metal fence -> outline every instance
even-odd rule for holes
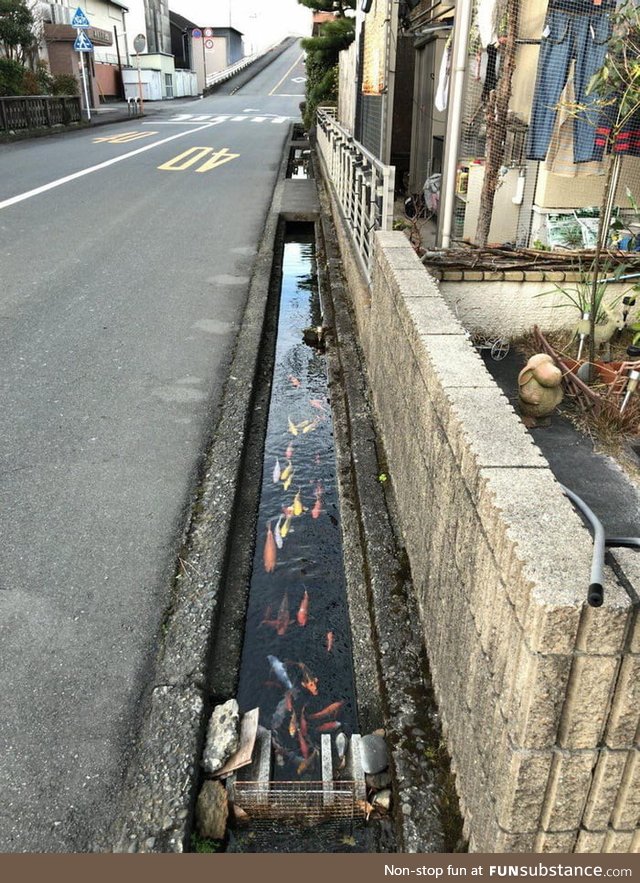
[[[395,167],[382,164],[358,142],[336,121],[334,108],[319,108],[317,114],[317,145],[325,167],[325,171],[332,184],[366,274],[370,274],[374,230],[392,230],[393,216]]]
[[[10,96],[0,98],[0,130],[9,133],[17,131],[51,127],[58,125],[64,125],[81,120],[81,112],[80,99],[76,96]]]

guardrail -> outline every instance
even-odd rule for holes
[[[57,125],[64,125],[81,120],[81,109],[79,96],[7,96],[0,98],[0,130],[8,133],[16,131],[51,127]]]
[[[208,74],[206,78],[206,88],[216,85],[229,79],[238,72],[242,70],[258,59],[264,53],[260,53],[245,57],[229,67],[216,73]]]
[[[373,235],[376,230],[391,230],[393,221],[395,167],[381,163],[347,132],[335,119],[335,108],[322,107],[317,110],[317,144],[328,176],[332,184],[367,277],[370,273],[373,248]]]

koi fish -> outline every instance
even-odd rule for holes
[[[300,489],[295,496],[293,501],[292,508],[293,515],[297,517],[303,514],[305,508],[302,503],[300,493]]]
[[[282,549],[284,544],[283,539],[281,532],[281,523],[283,518],[282,514],[278,519],[275,529],[274,536],[275,541],[277,549]]]
[[[315,760],[317,753],[315,747],[312,752],[306,759],[302,759],[297,768],[297,775],[302,775],[312,764]]]
[[[292,472],[284,482],[283,485],[283,489],[287,492],[292,482],[294,473]]]
[[[348,745],[348,741],[346,735],[342,732],[337,734],[335,741],[335,745],[339,763],[338,765],[338,769],[343,769],[346,764],[346,753]]]
[[[288,379],[294,388],[298,388],[301,384],[300,380],[296,377],[292,375],[288,375]]]
[[[305,431],[305,428],[309,426],[314,421],[306,419],[297,424],[296,425],[297,429]]]
[[[313,519],[319,518],[322,512],[322,501],[320,496],[316,496],[316,501],[311,511],[311,515]]]
[[[342,726],[342,722],[335,720],[319,724],[316,729],[320,733],[325,733],[332,732],[338,729]]]
[[[281,470],[278,458],[276,458],[272,476],[273,482],[277,484],[281,478]]]
[[[293,691],[293,685],[289,677],[285,665],[276,657],[268,654],[267,658],[271,667],[271,669],[278,680],[288,691]]]
[[[267,524],[267,534],[264,547],[263,556],[264,569],[267,573],[271,573],[275,570],[277,559],[277,549],[270,521]]]
[[[291,521],[291,516],[287,515],[283,524],[280,530],[281,536],[284,539],[287,535],[290,529]]]
[[[293,472],[293,467],[290,460],[288,460],[288,464],[281,472],[279,477],[281,481],[285,482]]]
[[[313,675],[304,663],[300,662],[296,662],[291,664],[298,665],[302,672],[301,686],[313,695],[317,695],[318,691],[317,682],[318,684],[318,678]]]
[[[290,460],[292,459],[294,451],[293,445],[290,443],[287,448],[285,454],[285,459]]]
[[[261,625],[270,624],[271,622],[270,618],[272,609],[271,605],[270,605],[266,608]]]
[[[326,413],[328,410],[321,400],[317,399],[310,399],[309,402],[311,406],[321,411]]]
[[[309,758],[309,747],[305,739],[302,735],[299,729],[297,729],[298,742],[302,756],[305,760]],[[291,733],[292,737],[295,733]]]
[[[300,714],[299,725],[299,729],[302,736],[306,739],[308,732],[308,725],[306,719],[304,706]]]
[[[289,615],[289,611],[288,594],[285,592],[280,606],[276,623],[276,630],[278,635],[281,636],[285,634],[292,621]]]
[[[288,419],[288,432],[293,435],[296,436],[298,435],[298,430],[297,426],[293,422],[289,416]]]
[[[298,727],[295,709],[293,709],[291,715],[288,731],[290,736],[294,737],[298,731]]]
[[[326,637],[326,650],[328,654],[332,651],[334,643],[334,635],[333,631],[328,631]]]
[[[287,711],[286,705],[288,693],[286,695],[277,705],[271,720],[271,729],[276,730],[281,726],[284,721]]]
[[[328,717],[331,718],[335,718],[337,714],[343,705],[345,701],[339,701],[331,704],[320,711],[310,715],[308,719],[313,721]]]
[[[305,588],[304,594],[299,607],[296,618],[299,626],[303,627],[307,625],[308,617],[309,600],[309,596],[307,591]]]
[[[317,452],[314,459],[316,464],[316,465],[320,465],[321,461],[320,454],[321,453]]]

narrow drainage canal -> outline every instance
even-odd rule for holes
[[[288,227],[285,232],[281,290],[275,362],[266,434],[258,519],[258,529],[249,594],[238,694],[241,713],[259,707],[261,725],[271,733],[275,762],[270,776],[277,781],[321,780],[321,735],[330,733],[334,749],[358,729],[336,480],[336,470],[326,360],[315,330],[323,324],[315,263],[314,227],[310,224]]]

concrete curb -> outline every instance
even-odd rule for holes
[[[273,253],[288,158],[288,137],[252,277],[248,299],[220,409],[220,415],[206,459],[204,477],[190,511],[173,590],[173,598],[163,625],[164,640],[156,667],[156,684],[140,734],[136,752],[128,773],[120,816],[112,828],[105,851],[124,852],[183,852],[189,849],[191,822],[200,772],[199,762],[210,697],[207,684],[212,639],[218,618],[232,523],[229,514],[233,510],[243,465],[244,443],[254,399],[253,382],[259,368],[260,343],[265,321]]]
[[[367,396],[363,363],[347,304],[341,272],[341,260],[337,238],[330,221],[331,213],[324,182],[317,181],[322,206],[321,221],[325,245],[331,316],[337,343],[345,395],[347,438],[338,431],[342,420],[336,420],[335,439],[340,461],[350,463],[350,481],[354,498],[349,505],[358,521],[368,585],[369,601],[373,614],[373,633],[380,651],[376,675],[382,687],[396,782],[395,805],[400,809],[397,822],[399,838],[405,852],[442,852],[456,844],[447,844],[438,805],[439,778],[440,770],[431,758],[439,750],[440,736],[434,697],[419,626],[420,621],[408,571],[395,541],[393,523],[383,485],[377,477],[385,469],[378,450],[379,442]]]

